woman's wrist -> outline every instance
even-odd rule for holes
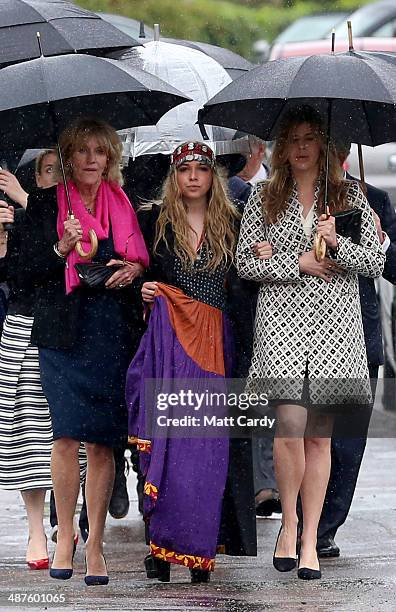
[[[57,256],[63,259],[65,259],[67,254],[68,253],[63,251],[65,250],[62,250],[62,246],[59,240],[58,242],[53,245],[53,249]]]

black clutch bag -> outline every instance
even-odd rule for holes
[[[351,240],[355,244],[359,244],[361,236],[361,226],[362,210],[357,208],[343,211],[334,214],[336,233]]]
[[[116,271],[120,269],[120,266],[114,265],[108,266],[98,263],[91,262],[89,263],[76,263],[75,268],[79,277],[83,284],[89,287],[98,289],[105,288],[105,283]]]

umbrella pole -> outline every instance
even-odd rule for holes
[[[322,214],[325,214],[328,218],[330,214],[328,203],[328,184],[329,174],[330,152],[330,128],[332,112],[332,100],[329,100],[328,112],[327,133],[326,161],[325,164],[325,189],[324,196],[323,209]],[[327,247],[326,243],[322,236],[316,234],[314,241],[314,252],[316,260],[319,262],[323,261],[326,255]]]
[[[364,165],[363,160],[362,145],[358,143],[358,157],[359,163],[360,181],[360,185],[364,195],[367,195],[367,189],[365,181]],[[354,51],[353,43],[352,26],[351,21],[348,21],[347,24],[348,31],[349,51]]]
[[[95,256],[98,248],[98,240],[95,231],[91,228],[88,233],[90,240],[91,246],[88,252],[85,252],[80,241],[76,243],[75,249],[79,256],[84,259],[90,259]],[[75,219],[74,213],[73,213],[69,190],[65,171],[64,162],[60,146],[59,141],[57,141],[57,148],[63,183],[65,189],[68,211],[68,219]]]
[[[364,163],[363,160],[362,145],[358,143],[358,157],[359,163],[360,181],[360,185],[363,192],[366,197],[367,194],[367,187],[365,181]]]
[[[63,183],[65,190],[68,209],[68,218],[73,219],[75,218],[73,213],[64,165],[63,157],[57,135],[58,131],[57,126],[57,120],[55,111],[51,102],[49,102],[49,113],[52,120],[56,143],[57,141],[57,149],[61,171]],[[87,253],[83,249],[80,241],[76,242],[75,249],[80,257],[86,259],[94,257],[98,248],[98,241],[97,236],[94,230],[90,229],[88,233],[90,239],[91,247]],[[41,57],[44,58],[41,42],[41,37],[40,32],[37,32],[37,40]]]

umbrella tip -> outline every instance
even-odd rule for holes
[[[347,21],[348,34],[349,46],[349,51],[353,51],[354,50],[353,45],[352,29],[352,25],[351,21]]]
[[[160,24],[154,24],[154,41],[159,41],[160,39]]]
[[[146,38],[145,29],[145,25],[143,21],[140,21],[139,38]]]
[[[42,55],[43,57],[43,52],[41,42],[41,35],[39,31],[35,33],[37,34],[36,35],[38,44],[41,57]]]

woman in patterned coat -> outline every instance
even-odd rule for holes
[[[296,567],[297,516],[296,511],[297,496],[300,492],[304,519],[298,575],[302,579],[321,578],[316,550],[317,529],[329,477],[332,413],[367,407],[370,402],[370,388],[361,318],[357,274],[375,278],[381,275],[384,261],[371,210],[357,183],[343,180],[334,149],[330,148],[329,189],[330,218],[318,213],[324,199],[325,138],[320,116],[312,108],[304,106],[290,110],[282,122],[272,156],[272,174],[270,180],[259,183],[252,192],[244,213],[237,251],[237,268],[241,277],[261,282],[256,316],[254,348],[248,383],[252,389],[262,384],[277,407],[277,427],[274,445],[274,462],[283,510],[282,524],[275,547],[273,562],[278,571],[290,571]],[[353,207],[362,209],[360,244],[355,244],[335,231],[335,213]],[[312,248],[316,231],[325,239],[328,254],[322,262],[316,261]],[[268,249],[272,249],[272,257],[266,260]]]

